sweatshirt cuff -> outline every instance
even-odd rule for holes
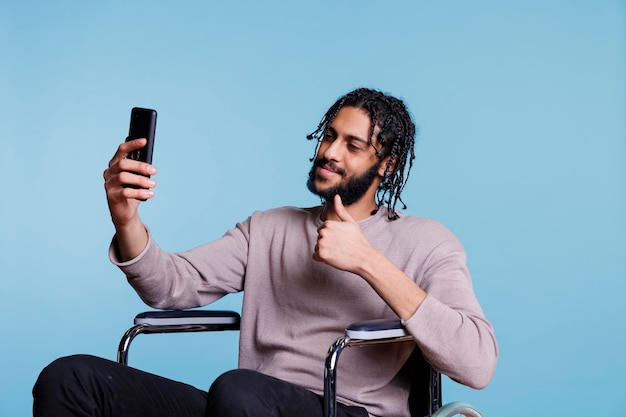
[[[112,263],[117,266],[121,268],[131,266],[141,261],[146,255],[146,254],[150,249],[153,244],[152,236],[150,230],[146,228],[148,235],[148,241],[144,249],[134,258],[127,261],[122,261],[120,257],[119,252],[117,241],[117,237],[118,236],[114,235],[111,241],[108,252],[109,258]]]

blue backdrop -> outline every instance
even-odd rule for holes
[[[259,2],[144,1],[106,2],[5,2],[0,8],[0,289],[5,311],[0,320],[0,417],[29,416],[32,386],[41,368],[58,356],[86,352],[114,359],[118,340],[136,313],[146,308],[106,257],[112,231],[103,190],[102,171],[127,132],[131,106],[153,107],[159,111],[154,163],[159,167],[157,197],[141,207],[142,216],[164,248],[181,251],[216,238],[254,210],[284,205],[310,206],[318,201],[304,186],[314,145],[304,139],[337,96],[359,86],[375,87],[402,97],[410,107],[420,130],[416,166],[404,194],[409,213],[438,219],[458,235],[466,247],[478,297],[496,329],[502,356],[490,387],[476,392],[446,380],[444,400],[471,400],[489,416],[568,415],[624,416],[626,404],[623,376],[626,372],[624,309],[626,241],[626,2],[610,1],[438,2],[393,1]],[[132,364],[206,388],[217,374],[236,365],[236,333],[217,340],[213,335],[181,335],[174,338],[147,336],[138,338],[130,359]],[[240,296],[220,300],[219,307],[239,309]]]

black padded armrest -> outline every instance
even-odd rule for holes
[[[239,325],[240,321],[240,315],[233,311],[194,310],[172,310],[168,311],[150,311],[141,313],[136,316],[134,320],[135,325],[140,324],[157,326],[168,325],[166,326],[177,325],[224,325],[228,326]]]
[[[233,311],[197,310],[170,310],[168,311],[149,311],[138,314],[134,320],[134,326],[127,330],[123,336],[119,344],[117,358],[118,362],[124,364],[128,364],[128,353],[132,340],[139,334],[176,333],[195,332],[240,330],[240,315]]]
[[[371,340],[404,337],[410,336],[402,324],[400,319],[393,318],[391,319],[385,319],[371,320],[354,323],[348,326],[345,332],[346,336],[352,339]]]

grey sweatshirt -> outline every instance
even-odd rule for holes
[[[151,237],[145,250],[132,261],[119,262],[113,242],[110,251],[111,261],[119,266],[144,302],[157,309],[183,309],[204,306],[229,293],[244,291],[239,353],[239,367],[258,371],[302,386],[316,393],[323,393],[323,364],[329,345],[342,334],[348,324],[362,320],[397,317],[389,307],[361,277],[312,260],[312,256],[317,239],[317,228],[321,225],[320,208],[302,209],[287,207],[255,213],[217,240],[183,253],[170,253],[161,249]],[[370,244],[383,253],[429,294],[413,316],[404,322],[426,358],[436,369],[463,384],[476,388],[485,387],[493,376],[498,354],[494,332],[475,297],[463,247],[452,233],[436,221],[402,214],[396,221],[388,221],[386,208],[381,208],[378,213],[359,223]],[[373,415],[408,416],[407,399],[409,390],[405,364],[414,346],[408,342],[390,346],[350,349],[342,354],[338,372],[338,400],[346,404],[363,406]]]

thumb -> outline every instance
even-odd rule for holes
[[[343,205],[341,198],[338,193],[334,197],[334,206],[335,212],[337,215],[342,221],[355,223],[355,221]]]

